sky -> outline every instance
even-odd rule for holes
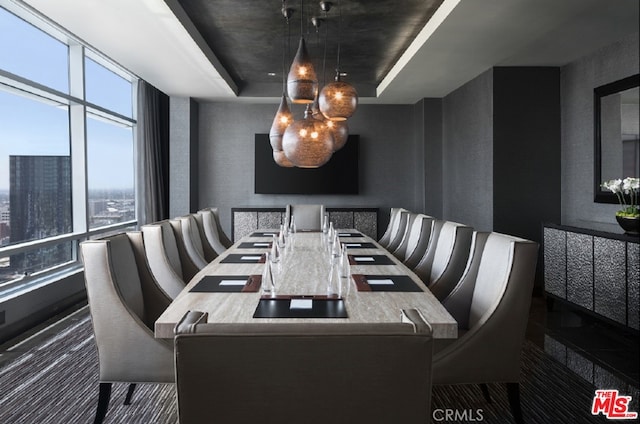
[[[9,190],[9,155],[70,155],[68,107],[51,105],[14,92],[6,91],[0,83],[0,190]],[[68,47],[62,43],[0,8],[0,69],[23,77],[65,93],[69,92],[67,65],[68,61]],[[116,189],[133,187],[133,130],[87,118],[88,161],[89,177],[88,181],[89,189]],[[131,118],[131,83],[88,58],[85,62],[85,87],[87,100]]]

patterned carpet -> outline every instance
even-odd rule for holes
[[[88,311],[85,307],[59,325],[55,333],[47,336],[7,361],[0,362],[0,423],[38,423],[89,423],[93,421],[97,400],[98,384],[97,379],[98,371],[97,352],[94,344]],[[524,347],[521,398],[525,423],[593,423],[608,422],[603,416],[591,416],[590,409],[594,391],[594,387],[557,362],[528,340]],[[477,386],[434,386],[432,402],[433,422],[479,422],[499,424],[513,422],[508,405],[505,385],[489,384],[493,402],[487,405]],[[135,423],[172,424],[177,423],[176,405],[173,385],[139,385],[130,406],[123,405],[127,384],[115,384],[105,423]],[[447,410],[453,410],[448,414],[458,414],[458,420],[447,420]],[[10,348],[3,356],[12,354]]]

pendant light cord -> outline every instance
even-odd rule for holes
[[[338,12],[339,16],[338,21],[338,39],[337,58],[336,71],[338,78],[340,74],[340,61],[341,39],[341,25],[342,21],[341,6],[340,0],[337,0],[338,6]]]

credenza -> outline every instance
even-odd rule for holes
[[[284,222],[285,216],[285,207],[235,207],[231,209],[232,211],[232,233],[234,241],[239,239],[251,233],[259,228],[279,228],[280,224]],[[368,236],[376,240],[378,239],[378,208],[347,208],[327,207],[326,211],[335,228],[354,228]]]
[[[566,302],[614,322],[638,330],[640,329],[640,237],[632,235],[552,224],[543,224],[544,283],[548,297]]]

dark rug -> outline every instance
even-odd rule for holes
[[[19,354],[20,349],[8,349],[2,356],[16,354],[8,361],[3,361],[0,370],[0,423],[92,423],[94,417],[98,391],[98,362],[88,310],[84,308],[62,323],[54,334],[45,336]],[[603,416],[591,416],[590,410],[594,392],[593,386],[556,361],[528,340],[524,346],[521,399],[525,423],[593,423],[608,422]],[[513,422],[508,405],[505,385],[489,384],[493,403],[486,403],[478,386],[436,386],[433,390],[432,406],[433,422],[479,422],[500,424]],[[114,384],[110,407],[104,423],[177,423],[176,403],[173,385],[161,385],[147,384],[138,386],[131,405],[123,406],[127,384]]]

